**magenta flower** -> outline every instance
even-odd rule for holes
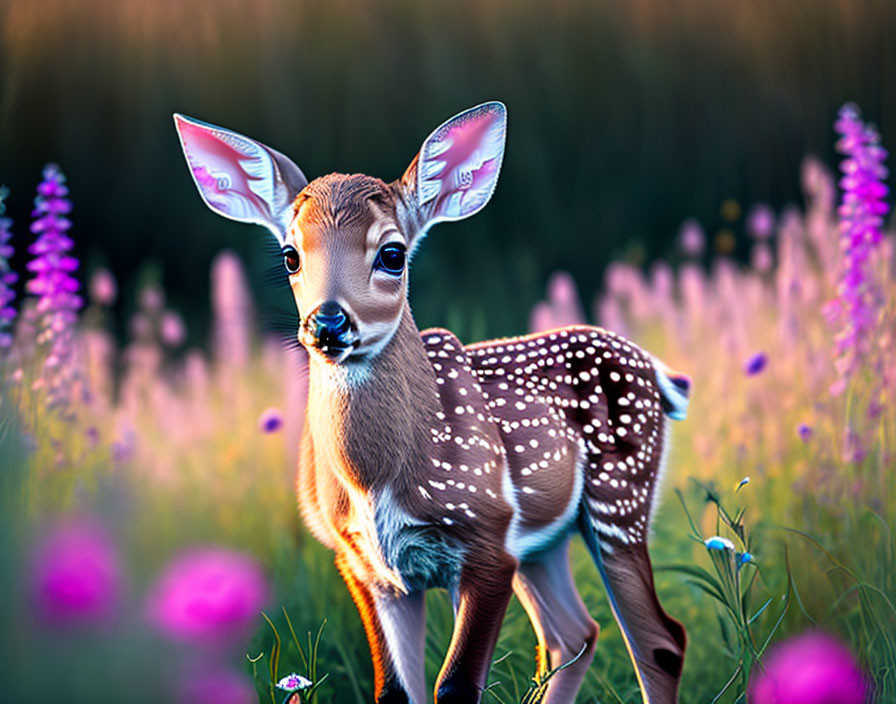
[[[16,310],[12,305],[15,299],[15,292],[11,287],[17,280],[17,274],[11,271],[8,261],[14,253],[14,249],[10,244],[12,220],[3,216],[5,209],[4,199],[8,193],[4,186],[0,191],[0,350],[10,347],[12,343],[11,327],[16,315]]]
[[[258,421],[258,426],[261,431],[265,433],[273,433],[281,430],[284,424],[283,414],[280,410],[274,407],[269,407],[260,414]]]
[[[879,285],[874,278],[874,258],[880,248],[884,216],[889,211],[885,199],[888,190],[884,182],[888,172],[884,164],[887,153],[880,145],[879,135],[873,127],[862,122],[858,109],[849,103],[840,110],[835,126],[841,137],[837,144],[838,151],[846,156],[840,166],[843,175],[839,183],[843,193],[839,210],[843,264],[837,298],[826,310],[839,329],[836,339],[837,369],[843,379],[850,378],[872,347],[871,335],[876,325],[882,299]]]
[[[763,352],[758,352],[748,359],[744,366],[744,371],[746,375],[751,376],[757,375],[765,369],[768,360],[767,355]]]
[[[74,328],[82,301],[77,294],[79,284],[72,274],[78,267],[78,260],[68,254],[74,244],[66,233],[72,224],[65,216],[71,209],[71,202],[64,197],[68,194],[64,176],[57,166],[48,164],[43,173],[43,181],[38,185],[33,214],[35,219],[30,229],[37,237],[27,250],[34,256],[26,267],[34,275],[25,285],[28,292],[38,297],[36,310],[41,322],[37,341],[47,349],[43,369],[51,406],[66,406],[71,389],[73,372],[70,365]]]
[[[865,704],[867,691],[867,681],[848,649],[830,636],[820,633],[809,633],[790,639],[772,649],[764,660],[764,668],[756,667],[747,691],[747,700],[752,704]]]
[[[190,675],[182,681],[178,694],[178,701],[188,704],[255,704],[258,700],[254,688],[248,678],[238,672],[218,667],[212,667]]]
[[[176,640],[215,642],[228,641],[242,637],[255,619],[267,598],[268,588],[259,564],[249,555],[222,548],[213,547],[188,551],[173,560],[154,584],[147,600],[147,614],[150,621],[160,632]]]
[[[30,573],[30,592],[39,616],[47,621],[58,625],[100,621],[111,615],[120,601],[123,582],[123,574],[118,553],[110,536],[95,523],[84,520],[73,520],[55,526],[37,546],[32,558]]]

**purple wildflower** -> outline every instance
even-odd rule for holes
[[[312,686],[312,682],[308,679],[295,673],[293,673],[277,681],[276,687],[291,692],[307,689]]]
[[[876,325],[881,303],[881,293],[873,275],[873,257],[882,240],[882,226],[888,207],[884,200],[889,190],[883,182],[888,173],[884,164],[887,153],[880,145],[879,135],[873,127],[862,122],[858,109],[852,103],[841,108],[834,128],[841,136],[836,149],[846,156],[840,166],[843,175],[839,184],[843,192],[839,212],[843,264],[837,298],[828,309],[832,319],[841,328],[836,338],[837,370],[843,379],[851,376],[872,347],[871,335]]]
[[[72,381],[71,356],[75,321],[82,302],[77,293],[79,284],[72,274],[78,267],[78,260],[68,254],[74,244],[66,233],[72,224],[65,216],[71,209],[71,202],[64,197],[68,194],[64,176],[57,166],[48,164],[43,173],[43,181],[38,185],[33,214],[35,219],[30,229],[38,237],[28,250],[34,257],[26,266],[34,277],[27,282],[26,291],[38,297],[36,311],[40,319],[40,330],[36,341],[46,347],[44,369],[51,405],[65,405]]]
[[[767,355],[763,352],[758,352],[750,357],[744,365],[744,371],[746,375],[751,376],[757,375],[765,369],[768,360]]]
[[[120,560],[116,549],[108,533],[91,520],[68,520],[54,527],[39,544],[32,557],[30,581],[32,598],[40,616],[47,621],[59,625],[100,621],[112,614],[120,601],[123,580]]]
[[[830,636],[820,633],[809,633],[791,639],[773,648],[765,659],[763,668],[756,668],[748,688],[747,697],[750,702],[773,704],[862,704],[866,701],[867,681],[848,649]]]
[[[811,437],[813,433],[813,429],[808,425],[802,422],[797,429],[798,434],[800,438],[803,442],[807,442]]]
[[[278,431],[283,427],[284,421],[282,412],[278,409],[273,407],[269,407],[262,412],[259,417],[258,424],[259,429],[265,433],[273,433]]]
[[[15,298],[15,292],[11,287],[17,280],[17,274],[11,271],[8,262],[15,250],[9,243],[11,235],[10,229],[12,225],[12,219],[2,217],[5,210],[4,200],[9,191],[3,186],[0,191],[0,349],[9,348],[12,342],[12,336],[9,332],[16,314],[15,309],[12,304]]]
[[[147,609],[149,619],[158,630],[175,639],[187,641],[221,642],[243,637],[267,599],[268,588],[260,567],[251,556],[221,548],[206,548],[183,553],[172,562],[157,581],[148,598]]]

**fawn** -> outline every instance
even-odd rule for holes
[[[454,633],[434,691],[437,704],[480,701],[504,613],[513,592],[521,599],[536,632],[541,671],[581,656],[550,679],[545,703],[573,702],[593,657],[599,629],[583,605],[570,574],[568,551],[571,534],[581,532],[598,569],[629,651],[645,703],[676,702],[686,640],[684,627],[665,613],[657,599],[646,543],[651,513],[664,461],[666,417],[684,418],[689,382],[626,340],[601,328],[582,326],[465,346],[447,329],[417,330],[407,300],[407,262],[432,224],[469,217],[484,207],[494,191],[504,152],[507,110],[495,101],[468,110],[442,124],[427,139],[401,179],[390,183],[364,175],[330,174],[308,182],[299,168],[279,152],[234,132],[178,115],[174,118],[190,171],[206,205],[222,216],[267,227],[278,240],[299,314],[299,340],[309,352],[309,397],[296,487],[303,517],[314,536],[336,553],[336,564],[360,612],[373,658],[376,701],[421,704],[429,700],[424,675],[424,592],[438,586],[450,592],[456,615]]]

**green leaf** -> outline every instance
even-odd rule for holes
[[[773,601],[773,597],[767,600],[763,605],[753,616],[748,619],[748,625],[752,624],[765,610]]]

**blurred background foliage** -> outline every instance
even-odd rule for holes
[[[115,271],[125,292],[156,279],[187,318],[190,342],[206,340],[208,328],[206,271],[216,251],[233,247],[248,264],[262,309],[290,311],[288,293],[264,283],[273,247],[266,234],[212,216],[196,197],[176,141],[170,114],[176,110],[241,131],[291,155],[310,178],[335,170],[398,178],[428,132],[457,111],[487,99],[502,99],[510,109],[509,143],[501,182],[490,207],[470,222],[436,228],[414,268],[412,298],[419,325],[448,324],[465,340],[521,332],[550,272],[560,267],[570,270],[587,301],[599,290],[603,268],[614,258],[642,265],[659,256],[674,261],[675,232],[690,215],[703,222],[717,248],[747,254],[741,203],[768,202],[776,209],[799,200],[798,164],[808,152],[833,163],[831,123],[839,104],[854,99],[886,135],[896,133],[896,83],[884,80],[896,64],[896,4],[889,0],[755,0],[745,2],[638,0],[622,3],[605,0],[460,0],[449,2],[338,0],[202,0],[198,1],[16,0],[0,3],[0,179],[11,187],[10,212],[25,212],[43,163],[56,160],[64,166],[77,207],[73,235],[87,271],[102,263]],[[119,333],[135,302],[125,298],[115,312]]]

